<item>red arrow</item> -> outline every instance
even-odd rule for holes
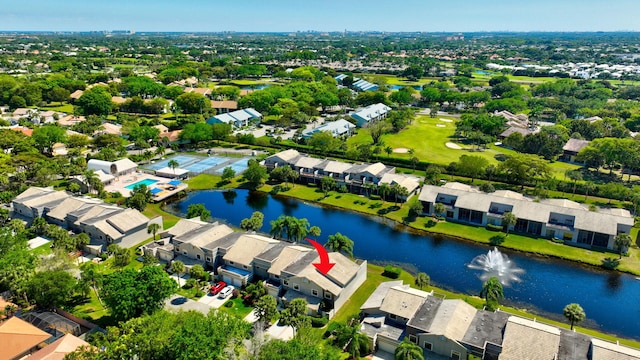
[[[320,258],[320,263],[312,263],[317,269],[320,272],[325,275],[332,269],[335,263],[330,263],[328,254],[326,249],[322,245],[315,241],[307,238],[306,240],[314,246],[318,253]]]

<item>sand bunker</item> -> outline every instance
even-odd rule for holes
[[[462,147],[454,143],[448,142],[445,144],[447,148],[459,150],[463,148]]]
[[[409,149],[405,148],[394,148],[393,151],[395,153],[402,153],[402,154],[410,152],[409,151]]]
[[[441,118],[439,118],[440,121],[447,122],[453,122],[453,120]]]
[[[436,124],[437,127],[446,127],[446,125],[442,124]]]

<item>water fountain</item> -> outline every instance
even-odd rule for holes
[[[495,248],[486,254],[476,256],[468,266],[470,269],[481,270],[484,272],[478,277],[483,281],[485,281],[492,277],[497,277],[503,286],[509,286],[513,281],[517,282],[521,281],[519,274],[524,273],[524,270],[516,266],[508,259],[507,255],[503,254],[496,248]]]

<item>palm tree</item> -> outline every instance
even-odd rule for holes
[[[586,315],[583,309],[578,303],[572,303],[565,306],[563,310],[563,315],[570,321],[571,327],[572,331],[574,324],[582,321],[585,319]]]
[[[632,242],[632,237],[628,234],[623,233],[618,235],[617,235],[614,240],[614,244],[617,249],[618,249],[620,257],[620,259],[622,258],[623,250],[626,250],[630,246]]]
[[[505,227],[506,232],[506,236],[508,236],[509,232],[511,226],[515,225],[517,221],[517,217],[511,212],[507,212],[503,214],[502,223],[503,227]]]
[[[503,286],[502,285],[497,277],[491,277],[485,282],[481,291],[480,296],[485,298],[486,305],[489,309],[493,309],[498,304],[500,299],[504,298]]]
[[[81,279],[92,287],[100,303],[102,304],[102,302],[98,289],[102,284],[103,275],[99,272],[96,263],[88,263],[84,268],[81,273]]]
[[[569,171],[566,173],[567,177],[573,181],[573,195],[575,195],[576,188],[577,184],[577,181],[582,181],[583,178],[581,173],[577,170],[573,170],[575,171]]]
[[[444,204],[442,203],[436,203],[434,206],[434,211],[437,217],[438,216],[442,216],[442,215],[446,210],[446,208]]]
[[[160,228],[160,225],[156,223],[152,223],[148,225],[147,229],[147,233],[149,234],[153,234],[153,240],[155,240],[155,237],[157,232]]]
[[[418,273],[415,279],[415,285],[419,287],[422,290],[423,287],[426,287],[430,285],[430,276],[423,272],[419,272],[421,273]]]
[[[404,341],[398,345],[395,351],[394,358],[396,360],[424,360],[424,356],[423,351],[419,346],[410,341],[405,337]]]
[[[155,155],[157,155],[161,157],[165,154],[166,150],[166,147],[162,145],[158,145],[155,151]]]
[[[284,219],[278,218],[270,222],[271,228],[269,234],[275,238],[280,239],[282,238],[282,235],[285,230],[285,226]]]
[[[185,269],[185,265],[182,261],[178,260],[174,260],[171,264],[170,269],[172,272],[177,274],[178,276],[178,285],[181,286],[180,283],[181,274],[184,273]]]
[[[583,186],[585,190],[585,201],[587,201],[588,197],[589,191],[594,190],[595,190],[596,187],[592,182],[586,181]]]
[[[390,146],[386,146],[384,149],[384,150],[388,157],[389,156],[390,156],[393,151],[393,148]]]
[[[179,163],[175,160],[173,159],[169,161],[167,165],[168,165],[168,167],[172,169],[175,176],[175,170],[178,166],[179,168]]]
[[[342,234],[338,232],[338,233],[329,236],[328,240],[324,246],[328,249],[332,251],[345,253],[351,257],[353,257],[353,248],[354,244],[353,240]]]
[[[88,169],[90,170],[86,170],[83,174],[83,177],[88,189],[88,192],[91,193],[92,191],[93,186],[92,185],[97,181],[99,181],[99,178],[95,171],[91,169]]]
[[[359,325],[357,319],[352,319],[341,329],[339,334],[335,335],[339,343],[345,344],[343,350],[349,354],[349,359],[356,359],[369,352],[370,350],[370,344],[367,336],[359,331]]]
[[[313,237],[316,238],[320,236],[321,234],[321,229],[317,226],[312,226],[309,228],[308,235]]]
[[[306,237],[309,231],[310,225],[309,221],[305,218],[298,219],[292,216],[291,222],[292,224],[290,225],[291,229],[291,237],[294,241],[299,243],[301,241]]]
[[[378,192],[382,200],[386,200],[384,199],[390,194],[392,190],[388,183],[381,183],[378,188]]]

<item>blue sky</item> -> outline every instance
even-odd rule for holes
[[[0,30],[41,30],[72,31],[130,29],[137,31],[261,31],[281,32],[313,30],[328,31],[366,31],[370,30],[391,31],[469,32],[478,31],[639,31],[640,1],[635,0],[449,0],[331,0],[127,0],[5,0],[1,12]]]

